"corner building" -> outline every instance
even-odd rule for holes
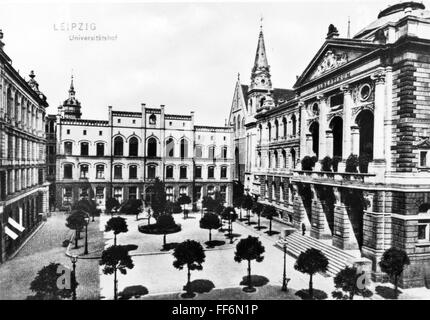
[[[56,207],[63,208],[82,198],[94,198],[102,208],[107,198],[114,197],[120,202],[133,198],[143,199],[149,203],[153,194],[152,184],[156,177],[164,181],[168,200],[174,201],[182,194],[187,194],[198,207],[204,195],[211,195],[217,190],[223,194],[228,205],[232,200],[232,157],[231,153],[232,129],[228,127],[200,126],[194,123],[194,112],[187,115],[167,114],[163,104],[158,108],[150,108],[142,103],[140,112],[118,111],[108,108],[108,120],[97,120],[81,119],[81,103],[76,99],[73,81],[69,91],[69,97],[60,107],[56,122],[57,145],[56,168]]]
[[[0,29],[0,263],[11,257],[27,238],[34,232],[48,212],[48,191],[49,185],[46,181],[46,170],[45,151],[46,147],[45,124],[45,115],[48,104],[44,95],[40,90],[33,71],[31,71],[28,82],[12,67],[12,61],[4,50],[3,34]],[[18,223],[23,229],[15,228]],[[11,224],[10,219],[14,220],[16,224]]]
[[[270,91],[255,115],[257,143],[249,162],[254,162],[251,175],[258,178],[260,201],[275,205],[287,223],[299,230],[305,224],[307,235],[353,254],[362,261],[368,259],[373,279],[379,280],[384,276],[378,265],[384,251],[392,246],[405,250],[412,263],[405,270],[400,281],[403,288],[424,286],[429,279],[430,271],[430,82],[430,14],[420,2],[403,2],[391,6],[380,12],[376,20],[352,37],[341,38],[336,28],[330,24],[326,40],[294,85],[294,96],[283,103],[274,103],[275,95]],[[360,158],[357,173],[346,172],[346,160],[352,153]],[[306,156],[316,156],[318,161],[312,171],[302,170],[299,161]],[[321,162],[326,156],[340,161],[334,171],[323,171]],[[298,125],[294,130],[290,119],[294,115]],[[285,116],[287,126],[282,127]]]

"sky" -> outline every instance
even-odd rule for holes
[[[0,1],[0,27],[4,34],[5,51],[13,61],[13,66],[27,79],[30,71],[34,69],[40,90],[47,96],[49,105],[47,114],[57,114],[57,108],[68,96],[71,76],[73,72],[76,95],[82,106],[83,119],[107,119],[107,106],[112,105],[114,110],[140,111],[141,102],[153,108],[165,104],[167,113],[188,114],[194,110],[196,123],[202,125],[223,125],[229,114],[238,72],[242,84],[249,84],[258,38],[261,16],[268,60],[271,67],[272,85],[278,88],[292,88],[297,75],[301,74],[323,43],[330,23],[337,27],[341,36],[346,37],[349,15],[352,35],[376,19],[379,11],[399,0],[357,1],[302,1],[255,2],[136,2],[95,1],[85,3],[76,1],[68,2]],[[91,36],[95,35],[107,36],[109,40],[71,40],[71,36]]]

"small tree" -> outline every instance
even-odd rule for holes
[[[174,259],[173,266],[181,271],[185,265],[187,268],[187,283],[184,287],[186,293],[186,297],[192,297],[193,295],[190,284],[191,274],[191,270],[203,270],[202,264],[205,260],[205,254],[203,248],[200,243],[193,240],[186,240],[178,245],[175,249],[173,253]]]
[[[221,216],[223,217],[221,218],[228,221],[228,229],[230,237],[231,239],[232,235],[232,223],[237,219],[238,215],[237,215],[235,210],[234,207],[226,207],[223,211]]]
[[[114,300],[117,300],[117,271],[119,270],[122,274],[126,274],[128,269],[132,269],[134,266],[132,259],[129,254],[127,247],[119,245],[115,245],[109,247],[102,252],[102,256],[99,264],[104,266],[103,270],[104,274],[114,274]]]
[[[253,205],[253,199],[251,195],[247,194],[248,195],[243,196],[242,200],[241,207],[246,210],[247,214],[248,223],[246,224],[250,225],[250,210],[252,209]]]
[[[239,220],[242,221],[242,208],[243,194],[239,195],[237,195],[237,196],[233,198],[233,205],[235,208],[239,208]]]
[[[70,298],[72,295],[72,290],[66,288],[60,289],[57,283],[60,275],[58,271],[61,264],[57,263],[50,263],[49,265],[45,266],[40,270],[38,271],[37,275],[30,285],[30,290],[36,293],[35,294],[34,299],[41,300],[58,300],[66,298]],[[72,281],[76,282],[70,286],[76,288],[78,284],[72,276]]]
[[[169,231],[176,226],[173,216],[172,216],[168,214],[163,214],[158,217],[157,221],[157,225],[160,231],[163,235],[163,248],[167,247],[166,246],[166,236],[169,232]]]
[[[248,238],[241,239],[237,245],[236,248],[234,260],[239,263],[243,260],[248,260],[248,287],[243,290],[250,292],[256,290],[252,287],[251,276],[251,261],[256,259],[256,262],[261,262],[265,258],[261,255],[266,251],[264,247],[257,237],[248,236]]]
[[[84,228],[86,224],[86,220],[85,219],[88,215],[85,211],[81,210],[72,210],[69,216],[67,217],[66,222],[66,226],[71,229],[75,231],[75,249],[79,248],[78,247],[78,232]]]
[[[157,219],[159,215],[161,215],[165,213],[167,200],[166,199],[165,185],[163,181],[162,181],[157,177],[154,182],[152,186],[153,190],[153,193],[151,199],[151,204],[150,204],[153,211],[153,216]]]
[[[142,209],[143,203],[141,199],[137,199],[131,198],[133,199],[129,199],[121,206],[120,211],[120,213],[132,215],[136,215],[136,220],[138,220],[138,216],[142,211]]]
[[[120,204],[119,201],[115,198],[111,197],[106,200],[105,209],[107,214],[108,213],[112,213],[113,209],[114,210],[116,211],[120,206]]]
[[[321,251],[314,248],[310,248],[301,253],[297,259],[294,268],[300,272],[309,274],[310,278],[309,283],[309,294],[312,299],[313,296],[313,275],[318,272],[326,272],[328,267],[329,262],[327,258]]]
[[[97,203],[95,201],[86,199],[82,199],[80,200],[72,206],[72,210],[81,210],[86,212],[94,218],[95,215],[99,213],[99,211],[97,207]]]
[[[252,208],[253,213],[255,213],[257,215],[258,219],[258,223],[256,229],[260,230],[261,228],[261,222],[260,220],[263,209],[264,208],[262,204],[256,201],[255,201]]]
[[[179,205],[183,206],[184,219],[188,218],[188,214],[186,213],[185,206],[186,204],[190,204],[191,203],[191,199],[188,195],[184,194],[181,194],[177,201]]]
[[[211,230],[214,229],[219,229],[222,225],[218,215],[211,213],[206,213],[200,221],[200,228],[209,230],[209,242],[213,241],[212,240],[211,235]]]
[[[404,250],[393,247],[388,249],[384,252],[381,260],[379,263],[381,270],[389,276],[393,280],[395,287],[395,291],[396,299],[398,296],[398,280],[402,273],[406,265],[410,264],[409,258],[407,254]]]
[[[339,290],[332,292],[332,296],[337,299],[341,299],[346,300],[346,299],[353,300],[355,295],[368,296],[372,295],[371,291],[366,288],[359,289],[358,284],[360,280],[364,273],[360,273],[356,267],[350,267],[348,266],[338,272],[334,279],[335,288]]]
[[[117,235],[120,233],[124,233],[128,232],[128,229],[127,224],[125,219],[121,217],[111,217],[107,222],[105,226],[105,232],[113,231],[114,233],[114,244],[116,247],[117,243]]]
[[[268,205],[264,207],[262,214],[262,216],[268,219],[269,221],[269,229],[268,234],[272,234],[272,223],[273,217],[277,216],[278,214],[275,208],[271,205]]]

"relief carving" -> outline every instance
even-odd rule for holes
[[[325,54],[320,64],[317,68],[313,74],[311,78],[315,78],[319,76],[348,62],[348,57],[346,53],[337,53],[331,50],[328,50]]]

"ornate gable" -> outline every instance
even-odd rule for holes
[[[378,45],[372,43],[351,39],[331,39],[326,41],[311,61],[303,73],[298,79],[294,87],[299,87],[307,83],[325,75],[347,64],[352,61],[356,60],[368,53],[376,49]]]

